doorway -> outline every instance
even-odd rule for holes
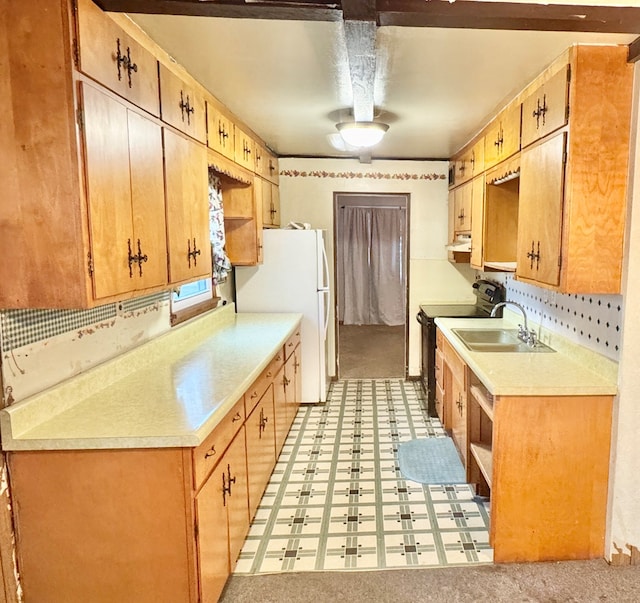
[[[408,251],[409,214],[409,194],[379,193],[334,193],[336,301],[336,326],[337,376],[342,379],[403,378],[407,375]]]

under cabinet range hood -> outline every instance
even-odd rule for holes
[[[466,233],[456,235],[454,241],[446,245],[446,250],[456,252],[471,252],[471,235]]]

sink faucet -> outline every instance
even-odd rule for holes
[[[528,324],[525,309],[519,304],[512,301],[506,300],[495,305],[492,310],[490,316],[495,317],[497,310],[501,307],[508,305],[513,305],[521,311],[524,321],[524,326],[521,324],[518,325],[519,330],[518,334],[518,338],[531,346],[535,346],[537,340],[535,330],[528,330]]]

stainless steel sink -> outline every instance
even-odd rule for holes
[[[517,338],[518,331],[514,329],[452,329],[453,332],[470,351],[481,352],[510,352],[525,353],[556,352],[552,348],[540,342],[532,346]]]

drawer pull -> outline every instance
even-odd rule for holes
[[[211,447],[206,453],[204,456],[205,459],[213,456],[216,454],[215,445],[215,444],[211,446]]]
[[[257,397],[258,395],[257,391],[255,389],[254,391],[251,395],[250,398],[253,399]]]
[[[239,412],[238,411],[232,419],[232,422],[237,422],[235,421],[241,420],[241,416]]]
[[[272,377],[272,372],[270,371],[269,370],[266,374],[267,377],[270,378]]]

